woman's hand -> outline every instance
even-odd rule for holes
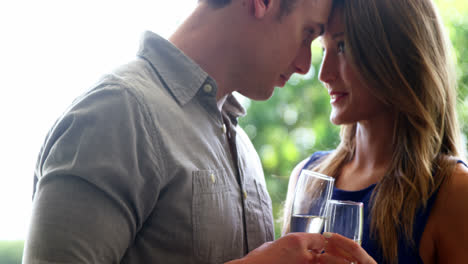
[[[325,252],[318,257],[319,263],[324,264],[347,264],[351,263],[362,264],[376,264],[377,262],[371,257],[367,253],[361,246],[352,240],[335,233],[328,233],[326,232],[322,235],[326,238],[327,243],[325,247]]]

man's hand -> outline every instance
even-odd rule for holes
[[[259,247],[251,252],[243,258],[229,262],[225,264],[280,264],[284,263],[293,264],[307,264],[316,263],[317,255],[325,248],[325,239],[319,234],[297,233],[290,233],[273,242],[268,242]]]

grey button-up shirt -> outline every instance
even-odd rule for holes
[[[245,112],[232,95],[227,99],[222,112],[218,110],[215,97],[217,87],[215,81],[191,60],[169,42],[150,32],[146,32],[137,59],[107,75],[93,88],[77,99],[57,122],[49,133],[41,150],[35,173],[35,190],[32,222],[25,246],[24,263],[219,263],[242,257],[247,252],[274,238],[271,201],[267,192],[260,160],[249,139],[237,123],[237,118]]]

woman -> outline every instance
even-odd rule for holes
[[[311,157],[298,164],[291,175],[285,209],[285,219],[290,219],[290,211],[294,190],[300,170],[306,168],[336,177],[333,199],[361,201],[365,204],[365,220],[362,247],[377,263],[467,263],[468,252],[468,170],[462,161],[463,155],[455,108],[456,94],[450,46],[445,36],[442,24],[432,0],[337,0],[322,40],[324,55],[319,78],[323,82],[331,97],[331,122],[341,126],[341,142],[334,151],[314,153]],[[359,262],[373,262],[358,246],[350,247],[352,252],[343,248],[350,246],[347,242],[329,243],[330,247],[340,247]],[[330,250],[321,257],[324,263],[331,260],[337,251]],[[285,222],[283,233],[289,230],[289,221]]]

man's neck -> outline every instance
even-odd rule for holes
[[[235,61],[235,57],[239,53],[236,47],[236,30],[239,26],[233,28],[232,23],[241,23],[239,18],[235,16],[236,3],[241,1],[235,1],[228,6],[218,9],[213,9],[205,2],[200,3],[194,11],[169,39],[172,43],[189,57],[217,82],[217,90],[216,99],[220,111],[228,95],[235,91],[236,85],[232,79],[232,74],[237,71],[232,67],[231,62]]]

